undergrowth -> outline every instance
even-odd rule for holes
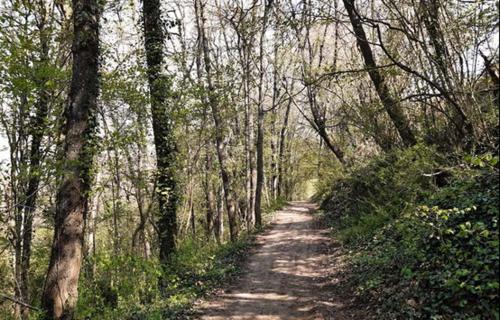
[[[249,236],[245,236],[236,242],[219,245],[211,242],[205,243],[201,241],[185,239],[180,246],[166,269],[162,269],[157,259],[146,259],[135,256],[121,256],[117,257],[99,256],[93,258],[98,274],[88,275],[81,280],[82,284],[78,303],[77,314],[77,319],[181,319],[186,318],[193,301],[214,289],[239,272],[238,266],[251,242]],[[161,294],[157,284],[160,276],[164,277],[168,284],[165,293]]]
[[[373,307],[375,319],[498,319],[499,289],[498,179],[498,157],[489,155],[455,158],[445,157],[429,147],[416,147],[382,156],[344,172],[322,186],[316,196],[316,200],[322,200],[322,206],[338,236],[353,253],[350,259],[351,284],[356,288],[358,298]]]
[[[76,319],[128,319],[132,320],[147,319],[188,319],[192,311],[192,305],[195,300],[222,286],[239,273],[239,267],[253,241],[254,234],[245,233],[235,242],[229,242],[221,244],[201,238],[186,238],[181,241],[167,268],[162,268],[156,258],[147,259],[133,255],[121,256],[97,255],[89,259],[81,278]],[[282,207],[287,203],[282,199],[278,199],[264,208],[264,223],[270,220],[273,212]],[[158,285],[158,281],[161,276],[166,280],[167,288],[161,294]]]

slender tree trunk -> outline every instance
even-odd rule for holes
[[[69,103],[65,112],[66,121],[63,132],[65,138],[64,145],[62,183],[59,188],[56,201],[55,228],[51,256],[42,299],[42,305],[47,319],[72,319],[78,295],[78,282],[82,260],[82,249],[84,242],[84,231],[91,180],[91,168],[96,148],[95,143],[96,115],[98,91],[99,39],[99,6],[97,0],[73,0],[73,19],[74,25],[72,81],[69,96]]]
[[[258,229],[262,226],[262,214],[261,209],[262,199],[262,195],[264,179],[264,170],[263,149],[264,141],[263,143],[264,136],[264,132],[263,128],[264,122],[264,111],[259,107],[257,127],[258,125],[256,146],[257,148],[257,159],[256,163],[257,175],[256,183],[255,202],[254,206],[255,218],[255,224]]]
[[[26,222],[25,211],[24,207],[26,200],[24,197],[27,192],[27,182],[30,178],[30,172],[23,163],[28,162],[26,149],[28,148],[29,132],[27,124],[29,117],[29,109],[28,92],[24,88],[19,95],[19,110],[14,121],[15,127],[12,128],[14,132],[14,137],[9,139],[10,157],[11,168],[10,171],[10,182],[12,211],[14,215],[14,237],[13,241],[14,245],[14,287],[15,299],[24,302],[23,291],[23,252]],[[14,317],[19,318],[25,316],[22,304],[15,304],[14,309]],[[22,16],[23,24],[21,32],[25,35],[28,33],[27,23],[30,14],[26,11]],[[24,62],[28,64],[27,58],[23,58]]]
[[[205,172],[203,182],[204,193],[206,206],[206,233],[207,239],[211,238],[212,230],[217,241],[220,242],[219,231],[219,224],[217,223],[218,215],[217,209],[216,196],[214,196],[213,184],[210,177],[213,165],[212,164],[212,153],[210,150],[212,147],[212,143],[209,138],[205,143]],[[196,69],[199,89],[203,88],[202,68],[203,45],[200,31],[198,35],[197,51],[195,57]],[[207,114],[209,111],[209,102],[205,95],[203,95],[202,99],[205,106],[203,114],[203,123],[206,123]]]
[[[278,100],[280,91],[278,83],[280,79],[278,49],[278,39],[275,39],[273,51],[273,87],[272,110],[272,116],[270,129],[271,143],[270,141],[271,153],[271,166],[270,164],[271,177],[269,185],[271,190],[272,197],[275,201],[278,196],[277,190],[278,176],[277,168],[278,166],[278,153],[277,146],[278,138],[276,135],[276,125],[278,112]]]
[[[121,203],[120,194],[121,186],[118,153],[118,147],[115,140],[113,143],[112,149],[110,148],[107,149],[107,157],[106,161],[109,166],[109,171],[112,176],[111,183],[111,201],[113,233],[112,239],[113,247],[113,254],[118,257],[120,249],[120,241],[119,224],[121,208]],[[112,134],[111,130],[106,129],[109,134]],[[104,122],[104,126],[107,127],[105,120]]]
[[[157,222],[159,231],[160,259],[163,266],[167,263],[171,255],[175,250],[175,241],[177,230],[176,212],[178,203],[177,186],[174,176],[174,166],[177,149],[173,136],[173,121],[170,115],[169,105],[170,79],[162,73],[163,61],[163,49],[165,37],[161,13],[160,0],[143,0],[143,21],[148,79],[149,87],[155,150],[156,150],[157,172],[156,194],[158,199],[159,209],[159,217]],[[164,288],[166,284],[163,283],[164,279],[160,279],[160,289]]]
[[[266,0],[259,46],[259,74],[258,101],[257,137],[256,146],[257,155],[256,164],[257,176],[256,185],[254,211],[255,213],[255,224],[258,228],[262,226],[262,210],[261,210],[264,179],[264,122],[265,113],[264,108],[264,98],[263,94],[264,76],[264,40],[270,11],[273,4],[273,0]]]
[[[424,15],[423,20],[426,29],[431,43],[434,50],[433,59],[436,64],[438,69],[439,79],[443,87],[447,89],[452,97],[455,96],[452,75],[454,74],[450,70],[447,62],[450,58],[448,49],[439,23],[440,1],[438,0],[422,0],[423,10]],[[471,124],[460,105],[456,103],[451,104],[453,116],[453,124],[456,129],[460,140],[464,140],[467,135],[474,136],[474,130]]]
[[[208,40],[205,33],[205,29],[204,25],[205,21],[203,4],[199,0],[195,0],[195,8],[197,16],[197,24],[202,44],[204,60],[204,64],[206,73],[208,88],[208,98],[211,109],[214,122],[215,130],[216,150],[220,168],[220,172],[222,181],[223,191],[228,218],[230,238],[231,241],[236,241],[238,236],[238,226],[236,218],[236,208],[234,194],[231,187],[231,183],[226,162],[227,155],[224,143],[224,131],[222,118],[219,109],[217,98],[215,94],[215,88],[213,84],[211,72],[211,62],[208,44]]]
[[[285,157],[286,139],[287,135],[289,118],[291,109],[292,102],[290,98],[287,104],[282,125],[280,131],[279,139],[278,160],[278,165],[277,188],[277,193],[279,197],[284,197],[284,175],[286,174],[285,161]]]
[[[249,45],[245,39],[243,51],[244,61],[244,69],[245,77],[244,81],[245,97],[245,133],[246,165],[247,169],[246,176],[246,210],[247,226],[248,230],[253,229],[255,222],[254,202],[255,188],[255,183],[256,175],[254,163],[254,118],[251,106],[250,91],[250,79],[251,75],[250,66],[250,43]]]
[[[210,174],[212,166],[212,157],[207,147],[207,152],[205,158],[205,172],[203,184],[205,198],[206,208],[205,207],[206,213],[206,230],[205,230],[207,238],[210,239],[210,234],[211,236],[212,229],[214,222],[214,212],[213,208],[214,202],[214,197],[212,189],[212,185],[210,177]]]
[[[334,154],[341,164],[345,164],[344,153],[340,147],[333,142],[327,132],[326,127],[325,118],[323,114],[320,114],[319,108],[317,104],[316,97],[316,93],[313,87],[307,84],[307,93],[310,107],[313,118],[311,123],[313,127],[319,135],[329,149]]]
[[[358,46],[363,58],[370,77],[378,95],[386,111],[396,128],[403,142],[407,147],[416,144],[416,139],[410,127],[410,124],[398,102],[391,96],[389,88],[384,78],[377,68],[377,65],[359,16],[355,8],[355,0],[343,0],[344,4],[349,16],[357,41]]]
[[[312,127],[324,141],[329,150],[334,154],[341,164],[345,164],[344,153],[340,147],[332,141],[328,134],[326,124],[325,111],[322,112],[317,101],[317,94],[315,85],[307,79],[311,77],[314,66],[314,62],[315,50],[312,44],[310,32],[311,28],[314,23],[312,20],[314,14],[311,7],[311,1],[304,1],[304,7],[303,20],[305,32],[305,36],[300,46],[301,51],[303,55],[303,65],[302,74],[306,89],[309,106],[313,119],[306,118]],[[322,39],[319,46],[319,56],[317,68],[321,68],[323,61],[324,41],[326,40],[327,28],[325,26]],[[308,53],[307,60],[304,55],[304,51]]]
[[[83,257],[84,257],[85,266],[84,272],[92,277],[94,276],[95,272],[95,264],[94,259],[89,259],[90,257],[95,256],[96,242],[95,236],[97,231],[97,219],[99,215],[100,207],[100,194],[94,194],[91,200],[91,204],[88,210],[88,214],[90,215],[87,219],[85,240]],[[95,184],[99,184],[100,177],[98,172]]]
[[[224,230],[223,211],[224,213],[223,204],[223,197],[222,195],[223,191],[221,187],[217,187],[216,204],[216,216],[214,222],[214,235],[218,244],[221,244],[223,240],[224,234]]]
[[[276,200],[278,196],[277,190],[278,176],[278,153],[277,142],[278,138],[277,136],[276,129],[277,113],[273,111],[273,117],[270,130],[271,142],[270,141],[271,155],[271,159],[270,157],[271,162],[270,166],[271,176],[269,183],[269,186],[273,201]]]
[[[498,107],[498,106],[500,99],[500,78],[497,72],[492,64],[492,60],[487,57],[483,52],[480,52],[480,54],[483,59],[485,67],[491,80],[493,84],[493,89],[494,97],[493,104]]]
[[[447,81],[448,74],[448,70],[446,65],[446,61],[448,58],[448,50],[446,47],[439,23],[439,8],[440,6],[438,0],[422,0],[421,4],[423,5],[424,21],[425,28],[426,28],[432,45],[434,49],[434,59],[437,65],[442,77],[443,82]]]
[[[136,119],[138,125],[136,133],[140,138],[136,140],[135,145],[137,149],[137,154],[134,158],[127,148],[125,150],[128,166],[129,176],[132,177],[132,185],[134,189],[134,196],[137,205],[139,216],[139,222],[134,231],[132,237],[132,250],[136,250],[140,254],[147,259],[149,258],[149,246],[146,231],[146,226],[148,219],[149,212],[152,205],[151,201],[146,208],[145,200],[147,195],[144,191],[146,183],[143,170],[143,156],[147,153],[144,141],[145,131],[142,118],[138,113]]]
[[[25,203],[24,207],[22,239],[22,248],[20,266],[21,270],[20,277],[20,300],[26,303],[30,303],[29,280],[29,275],[31,252],[32,243],[33,223],[34,216],[41,176],[41,170],[42,152],[41,143],[46,131],[46,121],[48,114],[49,93],[46,87],[46,80],[43,76],[39,81],[38,100],[36,106],[36,115],[33,122],[30,127],[32,131],[31,136],[32,138],[30,152],[28,186],[24,195]],[[41,56],[39,63],[42,68],[47,65],[49,58],[49,52],[48,39],[45,26],[46,22],[46,14],[43,3],[40,7],[42,10],[38,27],[38,30],[40,34]],[[29,308],[21,304],[21,314],[23,319],[28,319],[29,315]]]

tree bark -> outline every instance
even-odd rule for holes
[[[285,161],[285,157],[286,139],[287,135],[289,118],[291,109],[292,102],[291,97],[287,104],[283,121],[280,131],[279,139],[278,160],[278,165],[277,188],[277,193],[280,198],[284,195],[284,175],[286,174]]]
[[[159,216],[158,220],[160,261],[163,266],[167,263],[171,255],[175,250],[175,241],[177,229],[176,213],[178,202],[177,186],[174,175],[174,166],[177,149],[173,136],[173,121],[170,115],[169,104],[170,80],[162,71],[164,55],[163,50],[165,36],[162,23],[160,0],[143,0],[143,21],[148,79],[149,87],[155,150],[156,150],[157,172],[156,194],[158,199],[159,209]],[[160,279],[160,288],[164,289],[163,279]]]
[[[491,80],[493,84],[493,88],[494,96],[493,105],[498,106],[500,99],[500,78],[497,72],[491,64],[492,60],[488,59],[488,57],[481,52],[480,53],[480,54],[483,59],[485,67]]]
[[[216,216],[214,220],[214,235],[216,240],[218,244],[221,244],[223,240],[224,236],[224,231],[223,210],[223,197],[222,195],[223,191],[221,187],[217,187],[216,202]]]
[[[228,216],[230,239],[232,241],[236,241],[238,236],[238,226],[236,218],[236,208],[234,196],[228,171],[226,165],[227,154],[225,149],[224,140],[224,131],[222,119],[219,109],[217,98],[215,94],[215,87],[212,80],[211,69],[211,62],[208,44],[208,40],[205,33],[205,29],[204,25],[205,21],[204,14],[204,7],[200,0],[195,0],[195,6],[197,25],[202,45],[204,59],[204,63],[208,87],[208,100],[211,108],[215,129],[216,150],[219,164],[225,203]]]
[[[262,212],[261,208],[262,200],[262,195],[264,180],[264,161],[263,157],[264,151],[264,116],[265,118],[263,89],[264,81],[264,68],[263,64],[264,56],[264,40],[270,11],[273,4],[273,0],[266,0],[264,11],[259,47],[259,74],[258,101],[257,137],[256,146],[257,155],[256,164],[257,177],[256,182],[255,201],[254,208],[255,224],[259,229],[262,225]]]
[[[278,168],[278,152],[277,147],[278,139],[276,129],[276,125],[279,107],[278,97],[279,98],[280,91],[278,83],[280,79],[280,73],[278,61],[278,39],[275,39],[273,51],[273,87],[272,110],[272,116],[270,128],[270,133],[271,139],[270,143],[271,153],[271,165],[270,163],[271,178],[269,184],[273,200],[276,200],[278,196],[277,192],[278,174],[277,170]]]
[[[424,23],[426,28],[434,50],[434,59],[440,72],[441,82],[446,89],[446,86],[453,97],[455,94],[453,88],[452,70],[447,63],[450,59],[450,55],[446,43],[439,21],[439,16],[441,4],[439,0],[421,0],[424,7]],[[453,117],[454,125],[457,129],[460,141],[463,141],[469,137],[474,137],[474,129],[461,106],[456,103],[451,104],[453,112]],[[466,145],[470,141],[465,141]]]
[[[205,210],[206,218],[206,230],[205,230],[207,238],[210,239],[214,222],[214,195],[212,189],[212,185],[210,177],[210,174],[212,166],[212,156],[209,151],[207,146],[205,161],[205,172],[203,182],[203,186],[206,206]]]
[[[247,171],[246,174],[246,210],[247,226],[248,230],[254,227],[255,221],[254,201],[256,173],[255,169],[254,160],[254,118],[251,106],[250,91],[250,80],[251,76],[250,65],[250,44],[246,42],[249,40],[244,40],[243,57],[244,55],[244,69],[245,111],[245,131],[246,133],[245,138],[246,160]]]
[[[69,103],[65,111],[66,122],[63,129],[64,141],[62,182],[58,190],[56,201],[55,228],[51,256],[42,298],[42,305],[47,319],[72,319],[78,295],[78,282],[82,260],[82,251],[86,218],[91,180],[91,170],[95,149],[96,112],[99,87],[98,67],[99,63],[99,19],[100,11],[97,0],[73,0],[73,18],[74,26],[72,79],[69,95]]]
[[[308,79],[312,76],[312,72],[314,61],[315,50],[312,44],[310,32],[311,28],[314,24],[312,20],[314,16],[312,10],[310,1],[304,1],[304,12],[302,16],[303,29],[306,31],[303,39],[300,44],[300,48],[302,53],[302,74],[303,80],[306,90],[308,101],[312,116],[312,119],[304,116],[325,143],[329,149],[334,154],[341,164],[345,164],[344,153],[340,147],[332,141],[328,134],[326,124],[326,111],[321,111],[317,99],[316,86]],[[323,33],[323,37],[319,46],[319,51],[318,68],[322,68],[323,59],[324,41],[326,41],[326,34],[328,26],[326,26]],[[301,33],[300,29],[298,29],[297,34]],[[303,53],[307,52],[307,58]]]
[[[46,122],[48,114],[49,93],[46,87],[47,78],[42,76],[38,81],[38,96],[36,106],[36,115],[30,127],[31,131],[31,143],[30,152],[28,185],[24,196],[25,202],[24,207],[22,239],[22,249],[20,263],[20,299],[26,303],[30,303],[29,280],[29,274],[31,254],[33,226],[33,222],[41,176],[41,164],[43,155],[41,146],[42,140],[46,132]],[[40,6],[40,17],[38,27],[41,48],[39,65],[43,68],[48,64],[49,58],[49,40],[47,36],[46,25],[47,19],[45,7],[42,3]],[[21,314],[23,319],[28,319],[29,315],[29,308],[21,304]]]
[[[316,97],[316,93],[313,87],[306,83],[307,89],[307,94],[310,107],[313,117],[311,125],[316,131],[320,137],[324,142],[331,152],[334,154],[341,164],[345,165],[344,153],[341,148],[332,141],[329,136],[326,130],[326,126],[324,113],[320,115],[320,111],[317,102]]]
[[[380,99],[386,111],[396,128],[403,142],[407,146],[411,146],[416,144],[416,139],[410,127],[409,122],[399,104],[391,95],[389,88],[384,78],[379,71],[373,54],[360,19],[354,5],[355,0],[343,0],[346,9],[354,31],[359,49],[363,57],[369,75]]]

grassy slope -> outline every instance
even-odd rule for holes
[[[456,159],[447,159],[430,148],[419,146],[408,150],[395,152],[372,160],[336,177],[325,185],[316,196],[323,204],[323,208],[337,234],[353,253],[349,261],[352,266],[349,285],[354,287],[361,302],[372,305],[375,319],[498,319],[498,249],[498,158],[488,155],[480,157],[467,157]]]

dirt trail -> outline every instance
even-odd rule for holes
[[[336,246],[328,236],[328,230],[319,227],[310,213],[315,210],[313,204],[302,202],[294,202],[276,214],[272,228],[256,238],[258,245],[251,253],[240,277],[227,289],[201,304],[198,310],[202,320],[219,320],[232,319],[237,320],[315,319],[350,319],[347,299],[338,297],[330,288],[336,281],[336,265],[339,259]]]

